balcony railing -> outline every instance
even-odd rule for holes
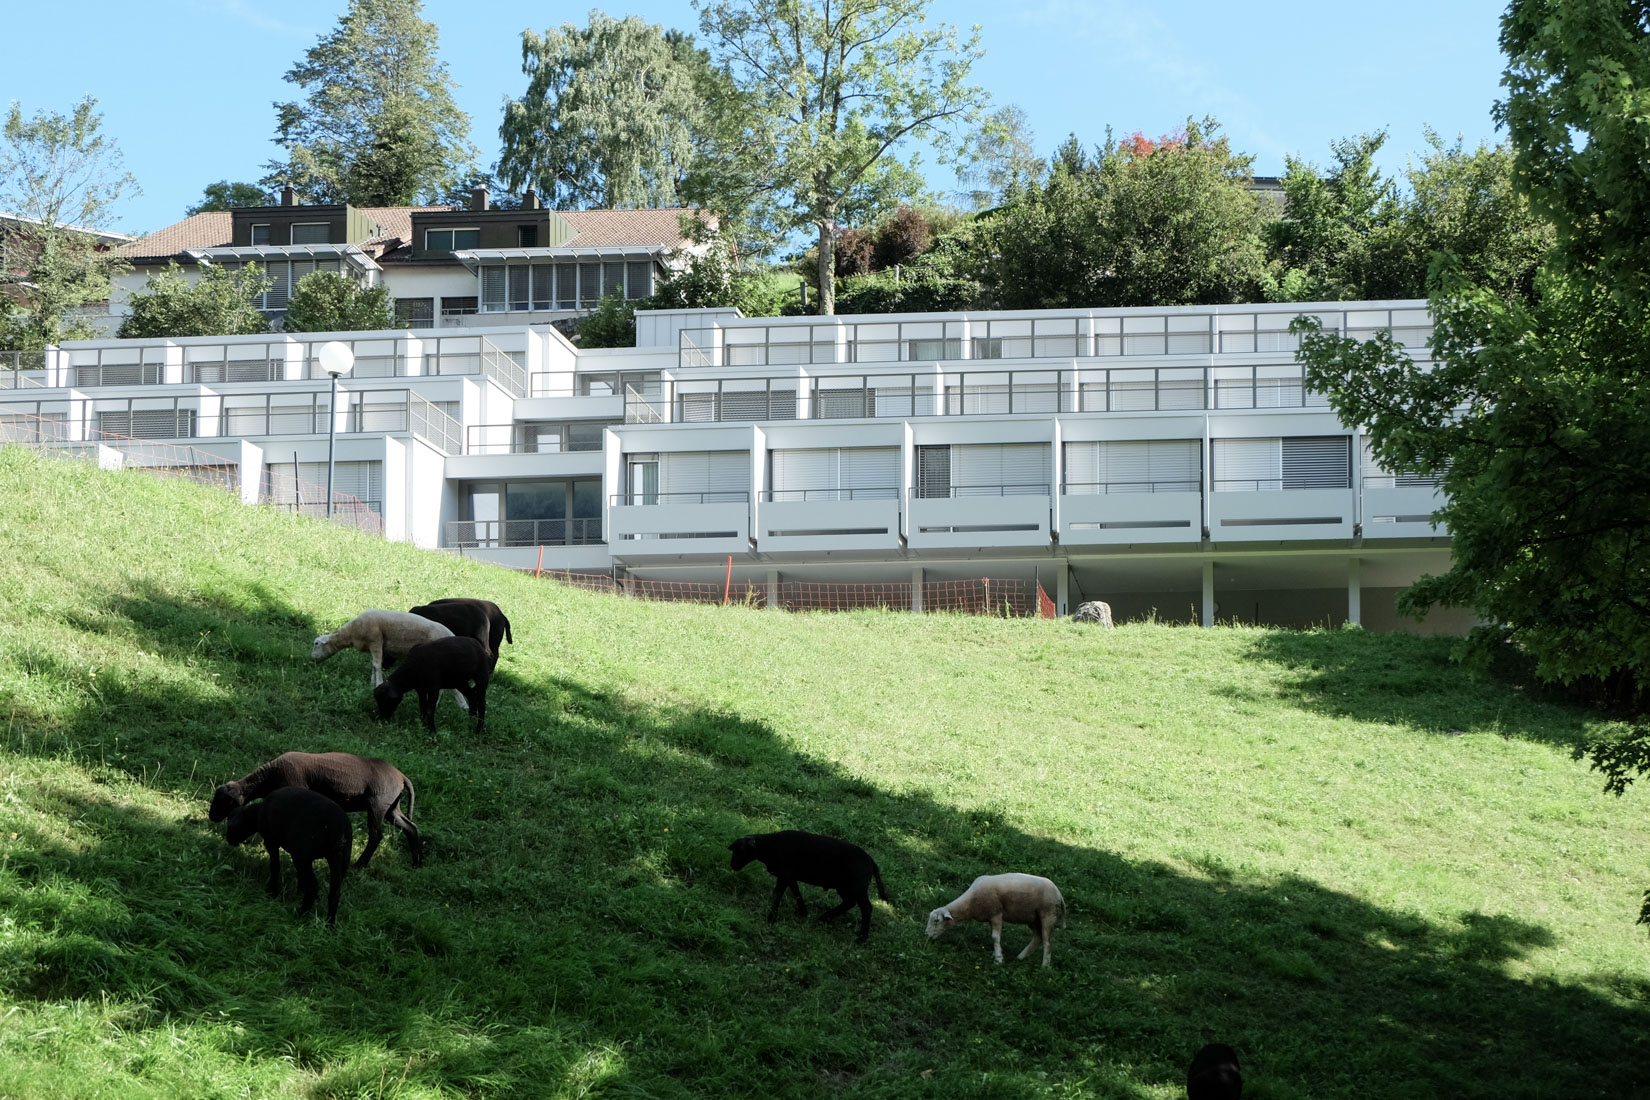
[[[567,431],[548,440],[534,430],[537,426],[531,423],[514,422],[504,424],[472,425],[467,428],[465,453],[472,455],[495,454],[522,454],[581,453],[600,452],[604,446],[600,433],[592,439],[575,438]]]
[[[822,488],[804,489],[767,490],[762,493],[761,500],[768,502],[808,502],[833,501],[899,500],[900,488],[896,486],[884,487]]]
[[[918,487],[911,492],[912,500],[930,500],[972,497],[994,497],[1050,495],[1050,484],[1045,481],[1008,484],[946,485],[927,485]]]
[[[1299,312],[1280,310],[1115,316],[1080,314],[1067,316],[825,324],[745,325],[684,330],[680,333],[678,363],[683,367],[810,365],[885,362],[1272,353],[1293,353],[1300,341],[1287,330]],[[1432,324],[1424,308],[1312,311],[1327,331],[1362,339],[1384,330],[1407,347],[1423,347],[1431,336]]]
[[[45,388],[47,381],[47,361],[46,352],[42,350],[25,350],[21,351],[0,351],[0,390],[13,390],[37,388]]]
[[[447,525],[447,545],[452,548],[598,545],[604,543],[601,518],[465,521],[450,521]]]
[[[638,492],[612,494],[609,502],[614,506],[641,506],[728,503],[748,503],[751,495],[745,490],[709,490],[705,491]]]
[[[1199,492],[1202,486],[1198,478],[1137,481],[1078,482],[1066,482],[1062,488],[1063,495],[1072,496],[1145,493],[1149,494]]]

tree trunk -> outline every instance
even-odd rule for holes
[[[834,315],[835,309],[834,280],[834,218],[830,216],[834,211],[827,211],[827,216],[818,223],[819,235],[818,244],[819,315]]]

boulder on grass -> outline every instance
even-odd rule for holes
[[[1108,629],[1114,629],[1111,609],[1107,603],[1100,601],[1089,601],[1079,605],[1072,617],[1074,621],[1097,623]]]

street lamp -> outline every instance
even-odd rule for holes
[[[339,377],[350,372],[356,358],[351,347],[342,341],[331,341],[321,345],[316,354],[320,365],[331,377],[331,398],[329,402],[329,436],[326,517],[330,520],[333,510],[334,456],[336,425],[336,409]]]

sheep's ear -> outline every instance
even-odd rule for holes
[[[941,915],[942,919],[950,920],[954,919],[950,910],[948,908],[942,910]]]

